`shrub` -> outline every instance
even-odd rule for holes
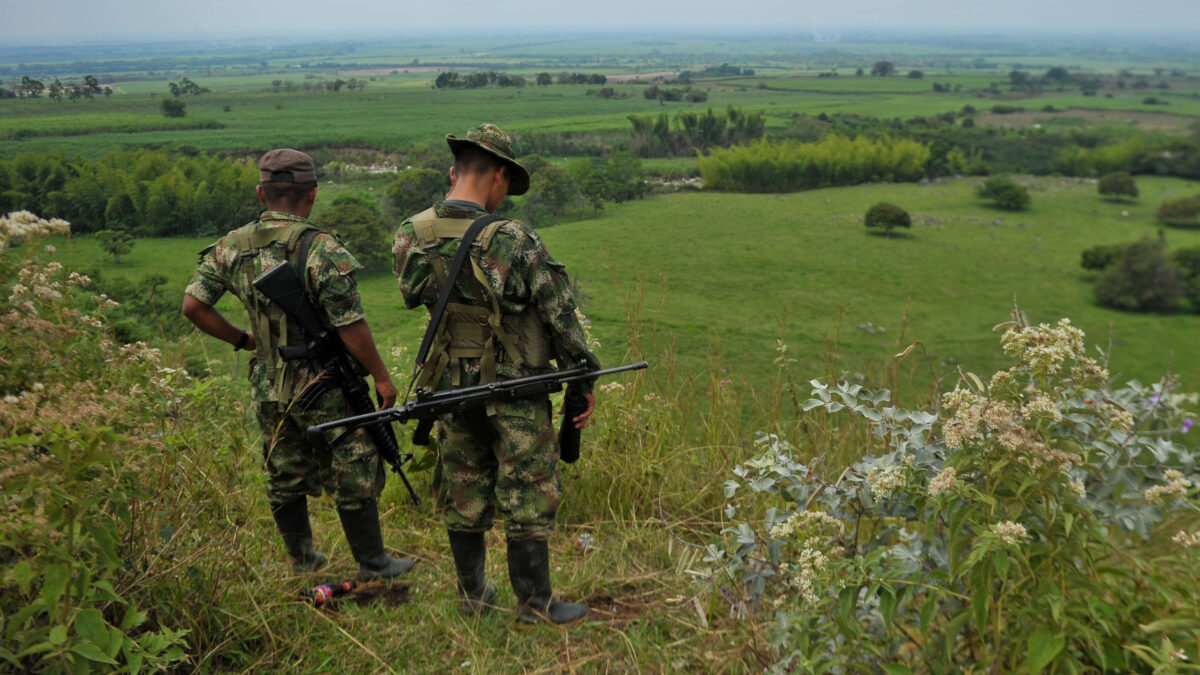
[[[1081,266],[1086,270],[1099,271],[1106,269],[1117,262],[1121,257],[1128,244],[1116,244],[1114,245],[1097,245],[1082,252]]]
[[[387,187],[386,194],[396,212],[403,218],[413,215],[431,206],[443,196],[451,188],[447,172],[424,168],[412,168],[404,171]]]
[[[1098,190],[1099,194],[1119,199],[1124,197],[1137,198],[1139,193],[1135,180],[1129,173],[1123,172],[1119,172],[1104,175],[1098,182]]]
[[[887,202],[874,203],[865,214],[864,223],[867,228],[882,228],[886,236],[893,229],[898,227],[911,228],[911,217],[905,210],[898,206]]]
[[[1177,394],[1171,379],[1149,387],[1133,382],[1120,389],[1109,385],[1107,370],[1085,354],[1084,335],[1065,319],[1054,326],[1031,326],[1016,312],[1000,342],[1014,364],[987,380],[968,372],[932,412],[896,408],[888,391],[869,391],[856,384],[811,382],[811,397],[802,405],[823,420],[847,416],[875,451],[849,467],[801,464],[788,440],[761,432],[756,439],[760,454],[733,469],[726,487],[726,542],[709,546],[707,557],[735,614],[763,614],[771,633],[761,652],[769,672],[1146,672],[1197,656],[1193,635],[1200,613],[1191,585],[1200,565],[1190,552],[1200,535],[1174,525],[1176,547],[1163,546],[1171,531],[1147,541],[1158,523],[1193,505],[1186,499],[1195,480],[1197,453],[1173,441],[1172,430],[1192,426],[1181,406],[1195,404],[1197,396]]]
[[[983,199],[992,201],[999,208],[1010,210],[1023,210],[1028,207],[1030,200],[1027,188],[1004,176],[996,176],[988,179],[977,189],[977,196]]]
[[[338,235],[345,246],[364,267],[369,270],[386,269],[391,259],[391,232],[377,209],[372,208],[374,204],[366,203],[347,194],[337,198],[330,209],[323,211],[316,221],[322,228]]]
[[[173,118],[181,118],[186,116],[186,103],[178,99],[172,98],[163,98],[160,103],[160,110],[164,117]]]
[[[1188,197],[1173,200],[1165,201],[1156,212],[1156,218],[1164,224],[1183,227],[1200,225],[1200,196]]]
[[[1178,249],[1175,253],[1175,261],[1184,278],[1184,294],[1191,304],[1193,311],[1200,313],[1200,247]]]
[[[120,256],[129,253],[132,249],[134,245],[134,238],[128,231],[107,229],[97,232],[95,235],[102,249],[114,257],[114,262],[120,264]]]
[[[1116,264],[1109,267],[1095,281],[1094,292],[1098,301],[1105,306],[1130,311],[1153,312],[1167,311],[1174,307],[1183,294],[1182,273],[1167,252],[1165,242],[1161,237],[1157,239],[1148,238],[1137,243],[1126,246]]]

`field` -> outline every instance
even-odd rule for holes
[[[0,295],[0,418],[17,430],[0,441],[0,507],[18,515],[0,527],[0,598],[27,611],[1,612],[0,663],[53,668],[131,658],[111,631],[150,644],[161,627],[184,630],[177,663],[158,651],[146,663],[179,670],[293,672],[722,672],[805,671],[789,651],[807,646],[845,660],[844,672],[957,672],[982,662],[994,672],[1031,672],[1034,651],[1063,642],[1044,671],[1169,672],[1177,655],[1200,661],[1200,609],[1193,594],[1198,562],[1176,532],[1200,539],[1191,491],[1143,539],[1104,507],[1118,481],[1134,495],[1118,516],[1143,518],[1149,486],[1168,489],[1173,469],[1200,484],[1193,421],[1200,389],[1199,314],[1187,301],[1166,314],[1122,312],[1098,304],[1081,251],[1162,236],[1170,250],[1200,247],[1200,228],[1162,228],[1154,216],[1162,201],[1197,195],[1199,186],[1159,161],[1137,175],[1138,199],[1105,201],[1091,176],[1017,175],[1033,198],[1027,211],[999,211],[975,196],[984,176],[956,176],[944,166],[919,183],[870,183],[779,194],[721,193],[697,184],[702,148],[641,159],[653,192],[642,199],[571,211],[537,231],[571,275],[605,366],[646,358],[651,369],[601,390],[579,465],[562,465],[566,496],[551,545],[555,591],[589,604],[591,620],[564,630],[514,630],[503,554],[487,559],[500,610],[472,620],[457,614],[453,565],[433,500],[415,508],[393,478],[381,500],[386,544],[418,560],[405,582],[369,590],[323,611],[295,601],[297,589],[355,573],[329,496],[313,504],[315,537],[333,563],[316,577],[288,578],[267,509],[258,431],[248,406],[247,357],[193,330],[175,339],[176,311],[138,318],[162,356],[106,343],[113,330],[72,313],[54,287],[17,284]],[[1135,136],[1164,156],[1200,141],[1200,54],[1191,42],[1132,39],[1116,48],[1107,37],[968,35],[639,35],[518,35],[478,40],[467,50],[448,38],[328,41],[286,45],[228,42],[0,49],[1,85],[11,92],[27,72],[46,83],[96,74],[114,93],[94,99],[0,98],[0,162],[37,150],[93,160],[122,145],[251,157],[275,145],[307,149],[322,163],[316,223],[341,195],[379,203],[390,231],[401,217],[383,196],[396,173],[368,173],[344,164],[448,165],[443,136],[490,120],[515,133],[518,148],[571,148],[570,154],[543,153],[557,168],[631,147],[630,117],[738,108],[763,113],[765,137],[807,139],[819,125],[928,134],[929,141],[1029,148],[1043,138],[1084,150]],[[1054,390],[1069,421],[1037,427],[1060,458],[1044,466],[995,443],[952,447],[942,420],[910,446],[894,406],[912,409],[915,426],[949,388],[1012,365],[995,330],[1016,308],[1035,324],[1067,318],[1087,334],[1087,352],[1108,366],[1114,385],[1092,392]],[[76,235],[0,252],[0,270],[29,255],[111,279],[166,278],[165,293],[180,295],[200,250],[214,238],[139,238],[118,265],[94,237]],[[762,560],[738,570],[729,559],[802,511],[834,512],[832,492],[859,501],[836,514],[844,533],[819,545],[848,566],[827,569],[821,611],[807,611],[785,568]],[[403,309],[392,273],[360,274],[359,288],[379,349],[403,388],[427,315]],[[964,540],[921,556],[924,569],[989,554],[982,573],[900,579],[898,568],[870,567],[911,554],[939,527]],[[433,79],[445,71],[522,74],[528,86],[438,90]],[[810,396],[809,379],[840,387],[847,407],[862,390],[891,389],[859,418]],[[863,227],[864,212],[880,201],[909,211],[913,227],[882,236]],[[158,106],[183,76],[212,91],[184,98],[186,118],[165,118]],[[652,76],[687,72],[691,78],[656,85],[707,97],[693,104],[644,96]],[[1033,377],[1028,389],[1016,389],[1012,428],[1040,423]],[[606,85],[534,85],[540,72],[606,74]],[[970,486],[926,512],[954,459]],[[419,493],[430,495],[432,453],[401,442],[418,455],[412,475]],[[908,475],[911,500],[892,509],[880,477]],[[1033,530],[1028,541],[988,550],[1010,518]],[[752,577],[765,569],[782,594],[757,597]],[[246,322],[241,304],[228,295],[216,307],[239,326]],[[798,539],[775,543],[796,564],[812,552]],[[33,294],[44,309],[36,318],[18,312],[19,293]],[[366,81],[363,90],[311,90],[352,76]],[[733,494],[729,481],[759,470],[773,473]],[[147,612],[143,628],[126,626],[129,602]],[[1026,71],[1038,86],[1011,87],[1010,71]],[[785,478],[799,481],[795,495],[769,495]],[[861,571],[862,597],[838,590]],[[895,66],[891,77],[869,74],[884,59]],[[793,454],[798,466],[766,453],[771,446]],[[487,540],[493,553],[504,548],[499,528]],[[1045,79],[1058,66],[1076,80]],[[1126,409],[1138,426],[1117,428]],[[856,617],[831,628],[836,611]],[[1098,462],[1110,450],[1120,466]]]

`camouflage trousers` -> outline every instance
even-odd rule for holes
[[[351,415],[340,391],[332,391],[322,396],[310,410],[288,410],[273,401],[256,403],[258,421],[264,437],[263,450],[268,479],[268,499],[274,507],[301,496],[320,496],[323,490],[332,495],[339,509],[357,510],[377,501],[386,481],[382,460],[373,444],[363,430],[358,430],[332,451],[327,447],[317,449],[310,444],[305,433],[307,426]],[[326,432],[326,440],[332,440],[336,433]]]
[[[503,517],[508,538],[516,540],[545,540],[551,535],[562,492],[558,465],[559,452],[548,398],[496,403],[491,417],[481,408],[444,417],[438,423],[437,442],[439,458],[434,477],[434,490],[447,530],[466,532],[487,531],[492,527],[497,509]]]

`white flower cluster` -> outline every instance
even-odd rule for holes
[[[1200,546],[1200,529],[1190,533],[1184,530],[1179,530],[1173,537],[1174,542],[1188,548]]]
[[[157,364],[162,354],[159,349],[150,347],[145,343],[140,341],[130,344],[126,344],[121,347],[119,351],[121,357],[131,361],[146,361]]]
[[[28,211],[9,212],[6,216],[0,218],[0,251],[6,249],[10,244],[43,237],[53,234],[69,234],[70,226],[68,222],[57,218],[45,220]]]
[[[1021,407],[1021,416],[1040,421],[1047,421],[1053,423],[1061,421],[1062,417],[1057,405],[1054,400],[1044,393],[1038,391]]]
[[[1006,331],[1002,338],[1003,351],[1009,356],[1019,359],[1025,365],[1035,371],[1050,374],[1057,374],[1066,360],[1076,360],[1082,357],[1085,351],[1084,333],[1071,325],[1069,318],[1062,318],[1054,328],[1045,323],[1035,327],[1011,328]]]
[[[1190,485],[1190,481],[1179,471],[1174,469],[1169,469],[1164,472],[1164,478],[1168,482],[1164,485],[1158,485],[1148,488],[1144,493],[1144,497],[1148,503],[1159,503],[1168,499],[1183,496]]]
[[[935,497],[942,493],[952,489],[957,483],[957,476],[956,469],[953,466],[945,467],[931,479],[928,488],[928,493],[931,497]]]
[[[812,548],[805,548],[801,552],[797,561],[791,564],[785,563],[781,564],[781,569],[790,573],[787,577],[789,587],[797,591],[805,601],[813,604],[818,603],[820,599],[816,592],[816,574],[827,567],[827,559],[824,553]],[[782,598],[777,600],[777,604],[782,604]]]
[[[623,384],[618,382],[610,382],[599,385],[600,392],[607,394],[622,392],[625,388]]]
[[[840,532],[844,532],[844,522],[822,511],[798,511],[791,514],[785,521],[777,523],[770,528],[769,535],[774,539],[785,539],[797,531],[804,532],[822,524],[836,527]]]
[[[889,467],[881,472],[877,467],[870,470],[866,478],[875,501],[886,499],[895,489],[904,485],[905,481],[903,474],[898,467]]]
[[[1028,533],[1025,527],[1018,523],[1011,521],[1006,521],[993,524],[990,529],[997,537],[1005,543],[1011,545],[1017,545],[1028,539]]]

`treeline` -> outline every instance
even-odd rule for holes
[[[746,112],[739,108],[728,106],[723,112],[716,112],[710,107],[703,115],[690,111],[679,111],[670,117],[664,112],[656,116],[628,115],[632,128],[632,140],[631,149],[638,157],[658,157],[693,153],[697,150],[748,142],[762,137],[764,126],[763,112]]]
[[[852,139],[831,134],[818,142],[804,143],[793,140],[770,142],[765,139],[748,145],[712,150],[709,156],[699,158],[699,165],[706,187],[710,189],[749,192],[780,192],[881,181],[888,182],[916,181],[923,177],[931,154],[928,146],[911,140],[887,138],[873,139],[862,136]]]
[[[333,80],[307,81],[297,84],[292,80],[273,79],[268,90],[273,93],[286,93],[332,91],[337,92],[344,88],[349,91],[362,90],[367,86],[367,80],[355,78],[347,80],[337,78]]]
[[[98,93],[109,97],[112,92],[111,87],[102,86],[95,76],[89,74],[84,77],[82,82],[69,81],[65,84],[56,77],[48,86],[43,82],[24,75],[19,84],[12,89],[0,88],[0,98],[40,98],[44,93],[53,100],[60,101],[64,98],[73,101],[85,98],[92,100]]]
[[[41,152],[25,153],[10,161],[0,161],[0,212],[24,210],[69,221],[75,234],[120,229],[138,236],[195,236],[227,231],[253,219],[260,210],[253,191],[259,176],[254,164],[207,155],[179,156],[164,150],[114,150],[95,162]]]
[[[528,83],[525,77],[497,71],[480,71],[462,75],[454,71],[446,71],[439,74],[434,82],[434,87],[440,89],[472,89],[490,86],[511,87],[524,87]],[[600,74],[594,74],[561,72],[555,76],[546,71],[536,74],[534,81],[538,86],[583,84],[594,85],[603,85],[607,83],[607,76]]]

